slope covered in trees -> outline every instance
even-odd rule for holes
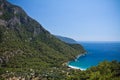
[[[4,74],[5,73],[4,71],[13,72],[17,75],[23,74],[23,75],[28,73],[31,69],[35,71],[36,73],[43,74],[40,76],[44,76],[46,75],[55,68],[60,69],[63,63],[75,58],[78,54],[80,54],[84,53],[84,50],[82,46],[80,44],[79,46],[80,48],[78,49],[74,47],[71,47],[69,44],[65,43],[58,39],[40,25],[38,22],[31,18],[19,7],[11,4],[5,0],[0,0],[0,66],[3,71],[0,72]],[[55,73],[52,74],[60,75]]]

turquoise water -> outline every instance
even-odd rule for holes
[[[68,65],[71,67],[76,68],[83,69],[83,70],[88,68],[92,66],[95,66],[102,61],[106,60],[109,61],[115,60],[120,61],[120,42],[94,42],[96,43],[92,42],[80,42],[80,44],[84,47],[87,52],[88,53],[84,56],[82,56],[74,60],[69,62]]]

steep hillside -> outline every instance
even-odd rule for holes
[[[74,58],[79,54],[81,54],[85,52],[82,46],[78,45],[79,47],[79,49],[75,47],[72,47],[75,45],[65,43],[58,39],[54,36],[49,33],[51,32],[49,32],[41,26],[38,22],[31,18],[19,7],[11,4],[5,0],[0,0],[0,67],[1,65],[0,69],[4,70],[0,73],[0,74],[4,74],[5,73],[4,71],[12,72],[17,75],[22,75],[29,74],[29,73],[31,69],[35,71],[36,73],[40,73],[42,77],[43,76],[47,75],[47,73],[48,73],[54,69],[61,69],[63,63],[69,61],[69,60]],[[50,75],[55,74],[57,76],[61,75],[56,72],[54,72]]]
[[[57,38],[67,43],[72,44],[78,44],[76,43],[78,42],[73,39],[66,37],[58,36],[56,35]]]

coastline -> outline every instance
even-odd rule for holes
[[[74,69],[78,69],[82,71],[87,69],[75,66],[70,65],[69,66],[70,60],[67,64],[68,67]],[[80,54],[73,60],[77,61],[78,58],[86,55],[88,53],[86,52],[82,54]]]
[[[86,70],[86,69],[74,66],[68,65],[68,67],[74,69],[78,69],[82,71]]]
[[[85,53],[79,54],[76,58],[75,60],[79,58],[80,57],[84,56],[88,53],[86,51]]]

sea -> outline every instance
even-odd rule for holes
[[[86,69],[91,67],[94,66],[98,65],[100,62],[105,61],[111,61],[116,60],[120,62],[120,42],[79,42],[79,44],[81,44],[84,48],[86,51],[85,55],[84,55],[77,57],[75,58],[77,59],[68,62],[68,66],[72,68],[84,70],[86,70]]]

